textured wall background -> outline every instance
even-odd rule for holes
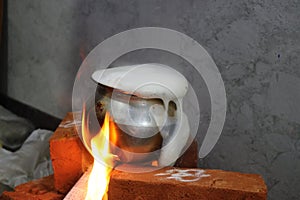
[[[300,66],[300,0],[294,0],[218,0],[214,1],[144,0],[140,1],[106,0],[99,1],[59,0],[48,1],[30,0],[10,0],[8,4],[9,42],[8,95],[62,118],[66,112],[71,110],[71,95],[74,78],[81,61],[80,55],[85,55],[99,43],[113,34],[132,28],[147,26],[158,26],[174,29],[189,35],[203,45],[212,56],[220,70],[226,87],[228,102],[227,118],[221,138],[210,155],[200,162],[201,166],[261,174],[265,179],[268,185],[270,199],[300,199]]]

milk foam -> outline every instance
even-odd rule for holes
[[[92,74],[92,78],[95,82],[130,93],[145,98],[168,98],[170,99],[175,97],[179,98],[183,98],[186,93],[188,89],[188,83],[184,76],[172,68],[168,66],[160,64],[154,63],[148,64],[142,64],[138,65],[126,66],[111,68],[97,71]]]

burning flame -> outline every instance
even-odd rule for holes
[[[112,169],[113,164],[115,155],[112,154],[110,148],[110,139],[114,143],[116,140],[116,130],[114,126],[114,122],[110,123],[110,116],[108,111],[105,116],[104,122],[102,127],[100,131],[91,139],[91,148],[94,158],[98,159],[94,159],[94,163],[89,178],[88,183],[88,187],[86,196],[85,200],[107,200],[108,198],[107,194],[109,182],[110,180],[110,176]],[[85,115],[86,115],[85,106],[83,107],[82,126],[82,130],[83,140],[86,146],[87,144],[86,138],[89,134],[88,120]],[[101,161],[102,163],[98,162]]]

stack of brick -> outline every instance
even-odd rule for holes
[[[197,143],[192,143],[191,147],[187,150],[185,154],[178,159],[176,166],[181,168],[166,168],[148,173],[128,173],[114,170],[111,177],[108,195],[110,200],[121,199],[221,199],[256,199],[261,200],[266,199],[267,190],[263,179],[258,175],[248,174],[244,174],[219,170],[207,170],[203,171],[197,168]],[[73,114],[69,112],[55,132],[50,140],[50,153],[54,171],[54,175],[30,182],[17,186],[13,192],[4,192],[0,199],[7,200],[17,200],[21,199],[40,200],[56,200],[63,199],[76,182],[89,167],[93,161],[92,157],[83,145],[76,131],[73,120]],[[190,181],[195,178],[197,181]],[[186,169],[181,167],[189,167]]]
[[[68,124],[74,124],[73,119],[73,114],[69,112],[53,135],[50,140],[50,153],[52,161],[54,173],[55,187],[60,193],[66,194],[72,187],[80,177],[87,169],[93,162],[93,159],[82,143],[77,133],[75,126],[71,126]],[[189,149],[180,157],[176,163],[176,167],[197,167],[197,148],[197,143],[193,142]]]

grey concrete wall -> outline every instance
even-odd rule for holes
[[[80,65],[81,60],[79,55],[80,51],[80,37],[82,34],[82,27],[79,27],[80,21],[80,15],[78,15],[78,6],[76,1],[43,1],[35,0],[33,1],[8,1],[8,36],[8,95],[19,100],[58,117],[63,117],[67,111],[71,110],[71,97],[74,78]]]
[[[51,1],[27,0],[20,1],[10,0],[8,9],[9,43],[8,94],[13,97],[59,117],[71,110],[71,95],[74,78],[81,61],[80,54],[86,54],[99,43],[113,34],[132,28],[147,26],[156,26],[174,29],[189,35],[203,45],[212,56],[218,66],[224,80],[228,101],[228,109],[226,121],[221,138],[210,155],[200,162],[201,166],[261,174],[267,182],[269,193],[269,199],[300,199],[300,66],[300,11],[300,0],[230,0],[226,1],[158,0],[139,0],[134,1],[114,0],[97,1],[55,0]],[[193,82],[202,81],[197,79]]]

